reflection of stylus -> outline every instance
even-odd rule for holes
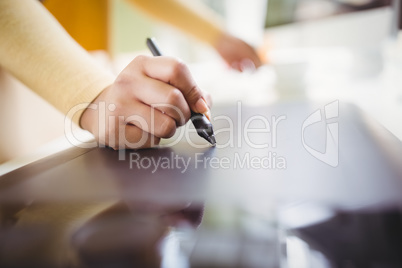
[[[216,141],[212,125],[205,115],[198,113],[191,112],[191,119],[196,130],[199,136],[200,136],[206,140],[210,143],[215,146],[216,145]],[[160,56],[162,55],[158,47],[154,38],[147,38],[146,43],[148,47],[154,56]]]

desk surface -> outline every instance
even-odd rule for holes
[[[0,266],[15,267],[66,267],[117,267],[240,267],[299,267],[369,267],[374,264],[386,267],[399,267],[402,263],[400,255],[402,236],[402,223],[400,214],[402,182],[401,144],[399,140],[353,105],[340,102],[335,113],[323,108],[330,103],[288,102],[261,107],[249,107],[239,104],[215,109],[213,121],[218,142],[217,148],[211,148],[188,129],[176,144],[153,149],[117,151],[107,148],[73,148],[16,170],[0,177],[0,194],[1,221]],[[335,140],[335,129],[339,141],[337,150],[338,162],[329,164],[313,155],[305,146],[325,154],[325,143]],[[327,119],[309,125],[304,122],[317,112]],[[327,127],[331,124],[337,124],[337,129]]]

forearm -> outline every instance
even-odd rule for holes
[[[0,43],[0,65],[6,69],[18,79],[65,114],[73,107],[79,103],[90,102],[105,88],[112,83],[114,79],[113,75],[98,66],[88,53],[76,43],[38,1],[30,0],[0,0],[0,35],[3,39]],[[74,116],[74,121],[78,123],[82,110]]]
[[[213,46],[215,46],[218,39],[223,33],[222,21],[209,9],[195,1],[190,5],[183,1],[175,0],[127,0],[157,19],[158,19],[168,23],[193,36]]]

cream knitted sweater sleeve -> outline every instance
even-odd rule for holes
[[[36,0],[0,0],[0,65],[38,94],[66,115],[76,105],[82,103],[90,103],[103,89],[112,84],[115,78],[112,74],[100,67],[89,54],[70,37],[51,14]],[[73,122],[78,123],[83,110],[82,109],[73,116]]]
[[[218,38],[224,33],[223,22],[219,16],[218,16],[208,8],[197,1],[179,0],[127,0],[156,19],[161,20],[175,27],[192,36],[213,46],[215,46]]]

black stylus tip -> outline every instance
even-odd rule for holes
[[[214,146],[216,146],[216,140],[214,135],[210,136],[209,136],[207,140],[208,140],[208,142],[212,144]]]
[[[214,134],[213,128],[211,123],[207,118],[205,115],[197,113],[192,113],[191,119],[198,134],[200,136],[206,140],[214,146],[216,145],[216,140]]]

